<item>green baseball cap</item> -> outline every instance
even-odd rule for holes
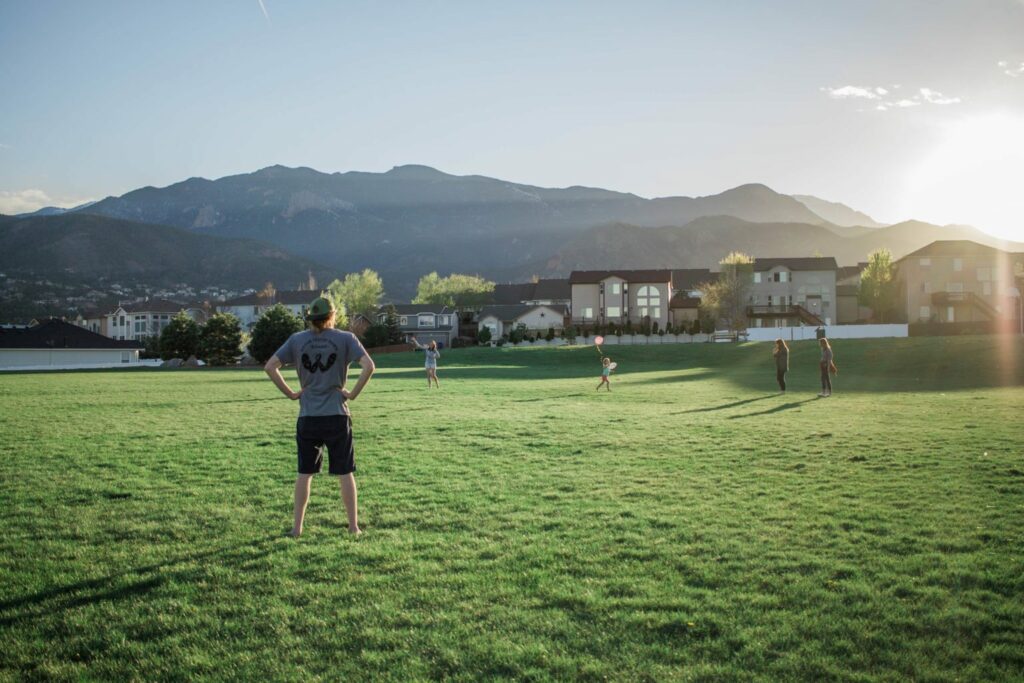
[[[310,321],[318,321],[327,320],[335,310],[331,301],[323,297],[317,297],[309,306],[306,313],[306,319]]]

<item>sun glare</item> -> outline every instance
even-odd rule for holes
[[[920,162],[909,170],[902,199],[903,213],[938,223],[966,223],[1005,239],[1024,241],[1024,193],[1021,182],[1024,177],[1024,117],[1000,113],[966,118],[943,125],[939,142]]]

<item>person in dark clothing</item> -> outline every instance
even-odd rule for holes
[[[783,339],[780,338],[775,341],[775,347],[773,353],[776,365],[777,375],[777,380],[781,392],[785,394],[786,388],[785,376],[789,368],[789,351],[788,347]]]

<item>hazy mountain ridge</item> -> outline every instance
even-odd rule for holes
[[[101,201],[88,208],[86,212],[137,221],[165,224],[212,235],[255,238],[346,272],[370,266],[392,281],[396,291],[407,293],[421,273],[436,270],[501,271],[547,258],[567,241],[592,226],[613,221],[649,226],[684,223],[702,215],[728,213],[753,220],[781,220],[813,223],[824,222],[802,204],[763,185],[746,185],[712,196],[645,199],[631,194],[577,186],[555,189],[515,183],[478,175],[454,176],[426,166],[399,166],[385,173],[354,172],[327,174],[307,168],[268,167],[252,173],[211,180],[194,178],[163,188],[147,187]]]
[[[543,265],[537,264],[523,271],[522,276],[537,274],[544,276],[564,275],[576,269],[627,268],[678,268],[715,267],[719,260],[731,251],[739,250],[756,257],[773,257],[834,256],[839,265],[853,265],[864,260],[871,251],[885,246],[897,259],[935,240],[965,239],[1012,251],[1022,251],[1024,244],[999,240],[968,226],[937,226],[917,221],[909,221],[873,230],[855,237],[844,237],[823,226],[794,223],[755,223],[729,216],[701,217],[684,226],[651,229],[622,224],[599,226],[587,231],[568,243]]]
[[[269,279],[289,288],[305,280],[310,270],[322,277],[329,273],[322,265],[293,255],[273,246],[251,240],[226,239],[193,233],[172,227],[141,223],[82,213],[65,213],[57,216],[21,217],[0,217],[0,268],[6,272],[71,277],[78,279],[108,278],[114,281],[144,280],[155,285],[179,283],[201,286],[213,284],[243,288],[256,286]]]
[[[810,195],[790,195],[826,221],[836,226],[847,228],[857,227],[870,228],[876,228],[885,227],[885,224],[877,222],[870,216],[841,203],[826,200]]]

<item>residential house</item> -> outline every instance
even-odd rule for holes
[[[805,325],[837,325],[836,275],[838,267],[834,257],[794,257],[790,258],[755,258],[748,313],[750,327],[783,327]]]
[[[430,341],[436,341],[441,345],[450,347],[452,343],[459,335],[459,318],[458,313],[454,308],[438,304],[402,304],[393,306],[398,317],[399,328],[406,339],[415,336],[420,344],[426,344]],[[387,312],[382,309],[378,314],[378,322],[386,322]]]
[[[699,317],[699,308],[701,301],[701,294],[699,287],[703,284],[715,280],[717,275],[709,269],[673,269],[672,274],[672,283],[673,295],[669,304],[669,322],[675,326],[688,326]]]
[[[483,307],[478,316],[478,331],[486,328],[490,330],[492,339],[497,339],[508,334],[522,324],[529,333],[545,333],[552,328],[559,333],[564,329],[565,321],[569,314],[569,308],[563,304],[507,304],[503,305],[488,305]]]
[[[53,318],[44,320],[30,326],[0,327],[0,369],[26,369],[30,368],[63,369],[137,365],[142,344],[136,341],[125,341],[115,340],[72,323]]]
[[[871,308],[860,305],[858,299],[861,278],[861,274],[867,266],[867,262],[862,262],[854,266],[845,266],[837,268],[836,277],[836,316],[837,324],[849,324],[862,323],[871,320],[873,314]]]
[[[899,305],[908,322],[934,322],[943,323],[984,322],[1005,323],[1019,319],[1021,306],[1020,294],[1024,285],[1024,254],[1008,252],[967,240],[939,240],[895,261],[899,286]]]
[[[143,301],[120,305],[107,315],[106,331],[109,338],[121,340],[142,340],[148,337],[158,336],[174,316],[183,311],[199,324],[207,320],[207,312],[202,304],[184,304],[164,299],[148,299]]]
[[[276,290],[272,287],[260,292],[239,297],[217,304],[217,312],[233,314],[239,319],[243,330],[251,331],[258,319],[270,308],[279,304],[283,306],[294,314],[303,317],[309,305],[319,294],[313,290]]]
[[[76,316],[73,323],[92,332],[100,334],[104,336],[110,336],[108,331],[109,319],[108,314],[98,309],[90,309],[83,312]]]
[[[647,320],[663,327],[669,322],[669,304],[673,294],[672,281],[672,270],[655,270],[572,271],[569,279],[571,290],[571,316],[573,323],[583,325],[602,323],[622,324],[628,321],[638,324]]]
[[[511,284],[500,284],[495,286],[492,303],[498,305],[532,304],[537,305],[563,305],[567,307],[571,305],[572,294],[569,279],[540,279],[536,282]]]

